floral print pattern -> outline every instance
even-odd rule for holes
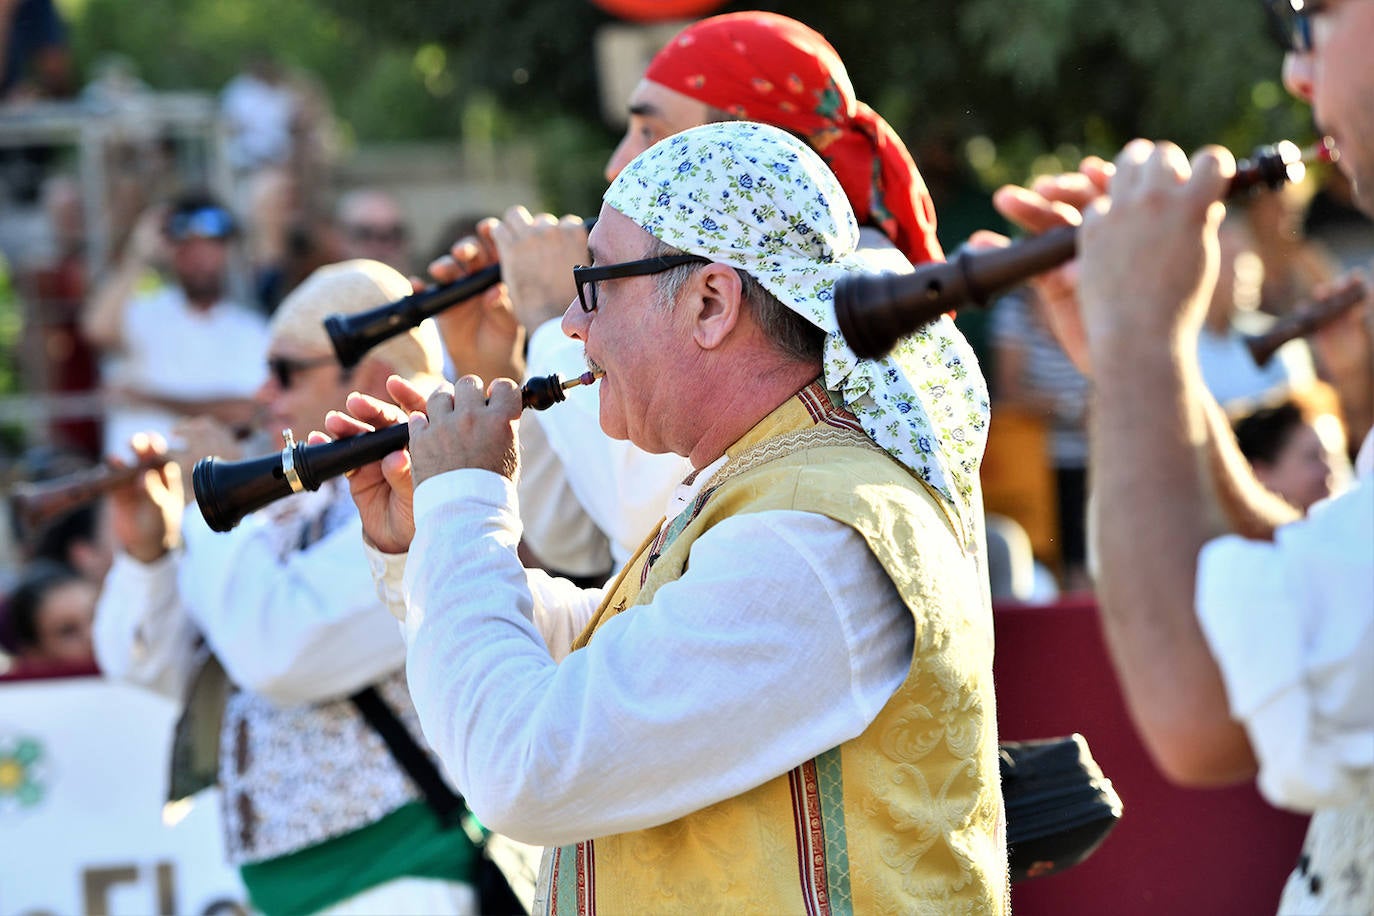
[[[947,315],[901,340],[888,358],[861,361],[845,343],[834,315],[833,292],[839,278],[868,269],[857,250],[859,226],[833,173],[812,150],[784,131],[758,123],[724,122],[693,128],[658,143],[632,161],[607,190],[604,201],[666,244],[726,263],[752,275],[779,300],[826,332],[823,382],[859,420],[869,437],[938,492],[951,508],[966,544],[973,539],[976,481],[986,439],[989,410],[987,387],[971,348]]]

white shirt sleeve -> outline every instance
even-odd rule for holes
[[[1281,528],[1272,543],[1228,536],[1209,543],[1200,554],[1196,601],[1200,624],[1222,671],[1233,716],[1244,724],[1260,765],[1258,786],[1269,802],[1303,812],[1345,804],[1374,785],[1374,481],[1367,475],[1348,493],[1313,507],[1307,518]]]
[[[291,552],[281,560],[269,519],[251,514],[233,532],[213,534],[197,511],[188,511],[183,522],[187,547],[178,585],[189,612],[234,683],[281,705],[308,703],[348,695],[402,667],[405,647],[374,586],[362,542],[361,525],[356,516],[304,550]]]
[[[107,677],[139,685],[180,701],[191,673],[197,634],[180,601],[176,584],[179,553],[174,552],[151,564],[144,564],[123,553],[117,554],[102,586],[92,630],[93,642],[99,667]]]
[[[520,528],[509,482],[483,471],[455,471],[423,483],[416,492],[417,533],[405,572],[408,683],[427,738],[483,823],[522,842],[555,845],[661,824],[757,786],[863,731],[909,673],[915,626],[891,583],[858,534],[826,517],[789,510],[728,518],[693,543],[689,571],[657,592],[653,601],[607,621],[589,646],[556,662],[534,622],[534,594],[514,552]]]
[[[652,455],[625,441],[611,439],[600,428],[599,399],[595,386],[569,389],[566,401],[538,417],[552,451],[557,455],[572,492],[598,528],[608,536],[616,568],[623,565],[655,527],[674,488],[693,470],[686,458],[672,454]],[[527,358],[527,375],[534,376],[558,372],[566,378],[586,371],[582,343],[563,334],[558,320],[550,320],[532,333]]]

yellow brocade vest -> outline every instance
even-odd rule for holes
[[[833,405],[823,388],[813,384],[782,405],[728,450],[728,459],[691,506],[642,547],[617,579],[575,648],[585,645],[607,619],[651,601],[658,588],[685,575],[693,542],[719,521],[738,514],[784,508],[823,514],[853,528],[863,536],[915,619],[915,649],[907,678],[864,733],[749,791],[652,829],[597,838],[551,851],[540,896],[545,912],[561,914],[758,913],[1002,914],[1008,909],[1005,822],[1000,790],[992,674],[992,626],[973,556],[962,549],[946,511],[931,491],[866,437],[852,415]]]

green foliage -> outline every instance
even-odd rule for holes
[[[22,321],[20,304],[12,280],[9,264],[4,257],[0,255],[0,394],[6,395],[19,393],[18,345]]]
[[[850,2],[826,0],[759,0],[725,5],[722,10],[766,8],[802,19],[826,35],[848,63],[857,92],[888,118],[924,163],[923,149],[957,149],[985,183],[1024,179],[1033,169],[1071,165],[1080,154],[1112,155],[1133,135],[1173,139],[1186,149],[1221,141],[1242,154],[1258,143],[1310,132],[1304,109],[1275,87],[1281,57],[1266,36],[1258,0],[1160,0],[1144,5],[1123,0],[966,0],[958,4],[921,0]],[[453,138],[476,126],[493,137],[522,135],[540,148],[540,177],[550,201],[579,202],[598,189],[600,166],[614,139],[598,119],[594,37],[607,17],[587,0],[68,0],[80,60],[88,63],[104,50],[117,50],[137,60],[143,77],[157,87],[219,89],[250,53],[264,50],[321,78],[346,132],[360,141]]]

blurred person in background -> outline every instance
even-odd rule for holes
[[[154,432],[166,437],[180,417],[208,415],[238,431],[252,430],[256,408],[252,395],[265,377],[266,319],[256,310],[227,298],[230,248],[238,232],[234,216],[208,192],[189,191],[176,198],[168,207],[151,209],[141,216],[123,257],[93,292],[80,324],[86,339],[101,351],[103,385],[114,401],[105,420],[105,453],[126,455],[130,438],[137,432]],[[150,270],[166,262],[169,279],[149,292],[140,287]]]
[[[1054,471],[1062,591],[1071,592],[1091,588],[1086,566],[1087,422],[1089,383],[1066,355],[1041,316],[1031,287],[1001,298],[993,308],[991,333],[995,371],[994,407],[1019,409],[1043,420],[1048,426],[1050,454],[1045,457]]]
[[[99,587],[67,566],[47,560],[36,560],[26,566],[5,605],[13,662],[6,675],[18,676],[78,670],[93,667],[95,660],[92,638],[92,627]]]
[[[1258,482],[1305,513],[1312,505],[1343,489],[1349,483],[1350,469],[1338,402],[1332,389],[1319,381],[1309,386],[1295,390],[1278,403],[1267,405],[1234,419],[1232,424],[1240,450],[1250,463]]]
[[[254,909],[267,914],[348,913],[476,913],[472,882],[478,853],[461,826],[440,820],[416,786],[424,780],[397,761],[371,716],[379,716],[414,747],[423,745],[403,673],[405,643],[372,584],[357,512],[342,478],[270,505],[225,534],[214,534],[194,507],[187,512],[178,466],[173,462],[112,494],[110,506],[119,552],[105,584],[96,619],[96,649],[107,675],[157,690],[185,703],[174,746],[172,790],[177,798],[217,781],[223,793],[226,848],[230,861],[238,866]],[[384,395],[386,378],[395,373],[426,389],[439,384],[440,343],[428,326],[394,337],[347,371],[338,366],[321,323],[325,314],[361,312],[407,293],[410,281],[379,262],[351,261],[322,268],[285,299],[273,317],[267,359],[272,371],[259,392],[266,429],[310,431],[353,390]],[[166,446],[156,436],[139,434],[133,448],[141,459],[162,454]]]
[[[1271,396],[1281,396],[1293,388],[1310,384],[1316,377],[1310,348],[1304,340],[1292,340],[1280,347],[1263,367],[1258,365],[1244,341],[1247,336],[1262,333],[1275,321],[1273,316],[1259,311],[1265,267],[1255,248],[1254,237],[1243,211],[1235,211],[1224,221],[1220,233],[1218,277],[1198,342],[1198,357],[1205,385],[1224,408],[1242,410]]]
[[[341,197],[336,208],[336,224],[340,237],[341,256],[346,259],[361,258],[381,261],[407,276],[413,268],[410,241],[410,229],[403,210],[394,196],[377,188],[360,188],[348,192]]]

